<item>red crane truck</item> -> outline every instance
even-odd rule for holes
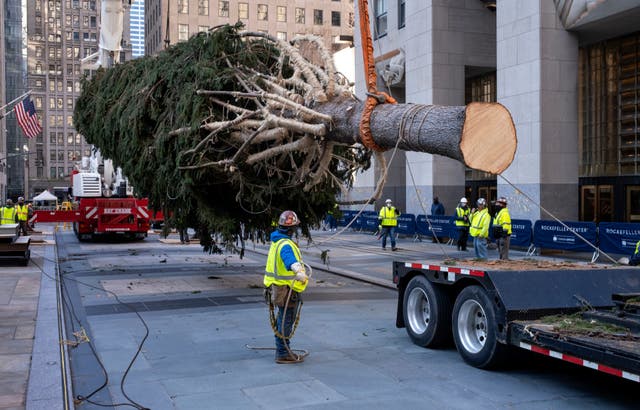
[[[34,212],[33,222],[68,222],[73,224],[73,228],[79,240],[89,240],[96,236],[117,235],[127,239],[144,239],[150,227],[151,221],[147,198],[136,198],[131,187],[123,176],[120,168],[114,169],[111,160],[101,158],[99,151],[91,157],[84,157],[72,175],[72,195],[76,204],[73,208],[53,211],[38,210]]]

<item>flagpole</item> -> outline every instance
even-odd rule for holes
[[[16,98],[10,102],[1,107],[0,108],[0,112],[5,110],[5,108],[31,94],[33,90],[30,90]],[[7,115],[12,112],[15,108],[15,107],[5,113],[0,113],[0,119],[4,118]]]

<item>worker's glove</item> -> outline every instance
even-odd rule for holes
[[[308,277],[305,270],[304,265],[299,262],[297,262],[291,265],[291,269],[296,275],[294,279],[294,280],[302,282],[306,282],[308,279]]]

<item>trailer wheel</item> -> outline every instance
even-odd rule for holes
[[[485,369],[493,367],[501,363],[505,356],[507,347],[497,341],[497,324],[493,305],[485,290],[479,286],[468,286],[457,296],[453,311],[453,336],[456,347],[465,362],[475,367]]]
[[[451,299],[442,288],[434,285],[423,276],[419,275],[411,279],[405,291],[403,305],[404,322],[408,333],[414,344],[424,347],[438,347],[451,340]]]

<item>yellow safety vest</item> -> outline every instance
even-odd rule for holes
[[[298,246],[290,239],[283,238],[275,242],[272,242],[269,251],[265,268],[265,274],[263,282],[266,287],[273,285],[282,286],[288,286],[297,292],[303,292],[306,288],[308,282],[302,282],[294,280],[296,275],[293,271],[287,270],[280,255],[280,251],[284,245],[290,245],[297,260],[302,263],[301,255]]]
[[[636,245],[635,251],[634,254],[638,254],[640,249],[640,241],[638,241]]]
[[[382,226],[397,226],[397,212],[395,207],[389,207],[385,206],[380,210],[379,214],[379,218]]]
[[[510,236],[512,232],[511,220],[510,215],[507,208],[502,208],[496,215],[493,221],[493,225],[501,225],[504,231]]]
[[[28,205],[22,205],[22,206],[18,204],[18,205],[15,206],[17,211],[18,220],[21,221],[27,221],[28,217]]]
[[[469,208],[465,209],[461,207],[457,207],[456,210],[457,218],[462,218],[466,215],[468,218],[470,214],[470,210]],[[463,227],[467,227],[469,226],[469,222],[468,222],[463,219],[456,219],[455,221],[455,225],[458,226]]]
[[[0,224],[15,224],[15,214],[16,216],[15,210],[16,212],[15,207],[4,207],[0,208]]]
[[[470,236],[475,237],[487,238],[490,222],[490,216],[486,208],[476,212],[472,215],[471,219]]]

